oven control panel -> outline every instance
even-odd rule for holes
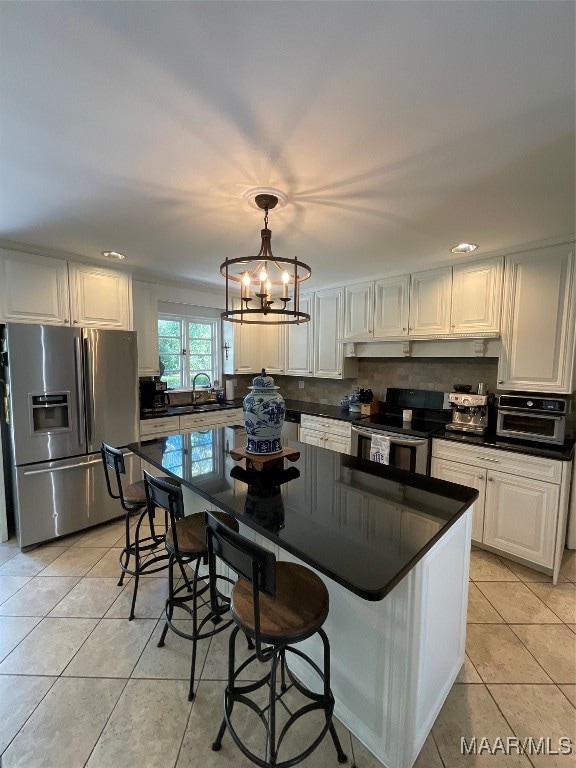
[[[517,395],[500,395],[498,403],[498,408],[511,408],[532,411],[546,412],[560,414],[565,414],[567,410],[567,403],[565,399],[557,398],[545,398]]]

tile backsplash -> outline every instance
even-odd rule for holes
[[[358,358],[358,375],[355,379],[336,380],[313,378],[301,378],[274,374],[274,378],[283,396],[290,399],[331,404],[338,404],[343,396],[350,393],[355,387],[371,388],[376,398],[383,400],[387,387],[426,389],[448,392],[452,390],[454,384],[471,384],[475,390],[478,382],[486,382],[489,391],[496,392],[498,358],[430,358],[404,359]],[[235,392],[236,397],[243,397],[252,382],[252,376],[233,376],[237,381]],[[299,381],[304,381],[304,389],[299,388]]]

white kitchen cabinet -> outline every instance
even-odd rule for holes
[[[179,416],[168,416],[170,417],[153,418],[140,420],[140,437],[142,440],[168,436],[175,434],[179,434],[180,429]]]
[[[313,369],[315,377],[337,379],[353,377],[357,372],[357,360],[349,358],[344,358],[343,347],[341,340],[343,327],[344,289],[336,288],[315,292],[314,297],[313,332]]]
[[[482,543],[484,523],[484,506],[486,471],[458,462],[433,457],[431,463],[431,475],[436,478],[473,488],[479,491],[479,499],[474,503],[472,529],[472,541]]]
[[[185,414],[180,416],[179,428],[181,433],[190,432],[199,430],[225,426],[243,425],[244,421],[243,416],[243,412],[241,408],[217,410],[194,414]]]
[[[225,409],[196,413],[184,414],[180,416],[171,416],[140,420],[140,435],[141,439],[160,437],[218,427],[225,426],[243,425],[243,413],[241,408],[223,408]]]
[[[231,323],[225,322],[225,325],[231,325],[233,329],[233,372],[240,374],[253,374],[259,372],[261,365],[261,335],[258,329],[262,326],[243,323]]]
[[[485,261],[453,266],[453,271],[450,332],[457,334],[481,334],[498,333],[500,329],[500,322],[502,295],[503,267],[503,260],[499,258]]]
[[[291,324],[286,327],[285,338],[285,375],[311,376],[313,372],[312,337],[312,321],[299,324]],[[312,296],[300,296],[300,311],[312,315]]]
[[[396,277],[383,279],[376,281],[375,288],[373,335],[375,339],[398,338],[408,336],[409,315],[410,275]]]
[[[498,369],[498,388],[508,390],[570,394],[574,389],[575,321],[574,298],[574,244],[554,246],[511,256],[506,259],[504,287],[504,304],[501,354]]]
[[[83,326],[102,328],[130,329],[132,325],[132,303],[131,280],[129,274],[54,258],[3,250],[0,260],[0,312],[3,320],[44,324]]]
[[[351,449],[351,426],[348,422],[320,417],[310,415],[302,413],[299,434],[299,441],[338,452],[350,454]]]
[[[285,326],[270,322],[265,324],[255,326],[258,330],[260,337],[260,347],[261,363],[258,370],[263,367],[270,374],[283,374],[285,369]]]
[[[549,483],[490,470],[487,478],[483,541],[487,545],[545,567],[552,567],[554,556],[554,543],[558,513],[559,486]]]
[[[0,320],[8,322],[34,323],[56,325],[70,325],[70,308],[68,278],[68,263],[64,260],[13,251],[2,251],[0,258]]]
[[[158,307],[157,286],[148,282],[133,281],[132,287],[133,297],[133,328],[137,332],[138,352],[138,364],[139,376],[154,376],[159,375],[158,319]]]
[[[344,290],[344,338],[351,340],[371,339],[373,335],[374,303],[374,282],[368,282],[360,284],[346,286]]]
[[[429,335],[448,334],[450,330],[450,322],[452,275],[451,267],[411,274],[409,335]]]
[[[440,439],[433,439],[431,476],[479,489],[480,496],[475,505],[472,538],[475,543],[519,560],[527,565],[543,569],[552,574],[556,584],[564,550],[571,469],[571,462],[557,460],[479,446],[472,446]]]
[[[70,263],[69,267],[71,316],[73,325],[102,328],[121,329],[131,329],[131,280],[127,274],[88,265]]]

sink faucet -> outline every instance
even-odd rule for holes
[[[205,376],[208,380],[208,386],[211,386],[211,381],[210,376],[206,373],[202,372],[198,372],[193,378],[192,383],[192,402],[195,403],[196,401],[196,381],[199,376]]]

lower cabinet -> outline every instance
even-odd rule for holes
[[[241,407],[218,411],[212,411],[201,413],[186,414],[179,416],[171,416],[160,418],[145,419],[140,421],[140,439],[150,439],[217,427],[239,425],[243,424],[243,416]]]
[[[552,571],[556,581],[559,570],[565,542],[571,463],[482,447],[477,448],[435,439],[433,443],[431,473],[433,477],[476,488],[479,492],[479,498],[474,507],[472,540],[476,543],[519,559],[527,564]]]
[[[299,433],[299,438],[300,442],[309,444],[337,452],[349,454],[351,450],[351,426],[348,422],[307,415],[302,415]]]

